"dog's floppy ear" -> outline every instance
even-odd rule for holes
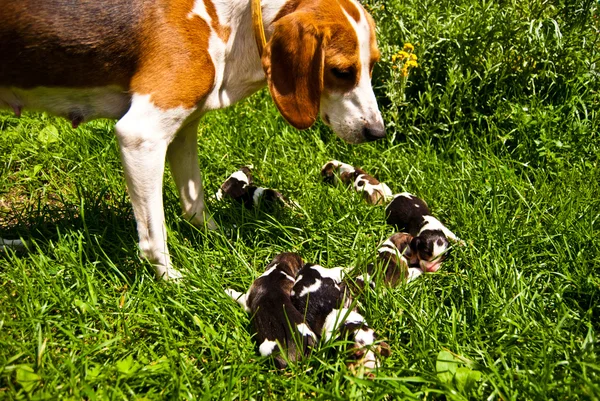
[[[271,95],[284,118],[297,129],[305,129],[309,127],[316,121],[319,111],[321,94],[323,87],[323,70],[324,56],[322,46],[323,36],[311,21],[309,15],[303,12],[294,12],[278,20],[275,24],[274,32],[263,53],[262,61]]]

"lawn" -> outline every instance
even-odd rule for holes
[[[29,254],[0,254],[0,399],[296,399],[300,398],[347,399],[600,400],[600,73],[599,4],[591,0],[474,1],[470,0],[367,0],[377,24],[382,58],[372,78],[387,126],[388,139],[355,147],[341,142],[322,122],[301,133],[287,125],[264,90],[234,107],[207,115],[201,124],[198,145],[207,194],[214,193],[225,178],[243,164],[253,164],[257,184],[278,189],[301,206],[295,210],[249,211],[231,202],[207,201],[222,230],[204,234],[181,218],[176,191],[168,171],[165,177],[165,208],[173,261],[186,275],[181,286],[154,281],[152,268],[138,256],[134,219],[125,186],[112,121],[98,120],[72,130],[70,122],[42,114],[0,113],[0,237],[31,237],[34,249]],[[324,346],[302,363],[277,372],[271,360],[258,356],[247,314],[222,291],[228,287],[244,291],[279,251],[294,251],[327,267],[361,268],[374,258],[378,244],[394,232],[384,221],[384,209],[367,205],[360,196],[344,188],[323,185],[319,167],[332,158],[364,167],[390,186],[394,192],[410,191],[426,200],[435,215],[468,244],[455,250],[441,271],[395,288],[378,287],[361,298],[362,313],[393,350],[373,380],[356,376]],[[406,42],[412,43],[419,63],[404,81],[396,55]]]

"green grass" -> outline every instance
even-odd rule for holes
[[[207,202],[224,231],[204,234],[181,219],[176,192],[168,173],[165,179],[165,206],[174,263],[185,272],[185,282],[178,286],[155,282],[151,268],[137,256],[135,225],[126,191],[111,121],[95,121],[73,130],[67,121],[32,113],[18,119],[8,113],[0,113],[0,235],[33,238],[33,253],[0,255],[0,399],[160,399],[164,398],[279,399],[301,398],[553,400],[600,399],[600,182],[599,10],[595,1],[502,1],[367,1],[377,22],[383,59],[374,73],[374,84],[388,127],[389,139],[356,147],[342,143],[323,124],[299,133],[285,123],[264,91],[232,108],[205,116],[200,128],[199,159],[209,195],[240,165],[252,163],[258,183],[278,189],[301,205],[300,211],[253,212],[230,203]],[[255,351],[248,316],[222,292],[224,288],[246,289],[278,251],[298,251],[306,259],[329,266],[361,267],[373,258],[378,243],[393,232],[383,221],[383,209],[367,205],[349,190],[322,185],[318,168],[333,157],[357,165],[377,175],[396,192],[410,191],[426,199],[434,213],[469,244],[456,250],[440,272],[403,286],[366,293],[361,310],[394,352],[373,381],[356,377],[325,348],[303,363],[280,373]],[[409,75],[405,102],[396,102],[399,84],[394,78],[391,57],[406,42],[414,43],[420,66]],[[455,377],[436,371],[449,368],[445,351],[450,351],[460,362]]]

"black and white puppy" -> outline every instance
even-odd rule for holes
[[[344,273],[342,268],[325,268],[316,264],[307,263],[302,268],[297,275],[291,294],[292,304],[304,315],[306,323],[310,326],[317,335],[320,336],[327,316],[333,309],[338,309],[343,306],[349,306],[351,300],[346,292],[346,288],[343,282]]]
[[[325,341],[329,341],[333,339],[346,340],[351,343],[350,355],[351,363],[349,363],[349,367],[354,369],[362,367],[368,370],[379,368],[381,357],[388,357],[391,353],[390,346],[386,343],[381,341],[377,342],[377,336],[374,330],[369,327],[364,317],[356,311],[345,308],[339,309],[334,309],[326,316],[321,336]]]
[[[229,197],[242,204],[249,209],[253,208],[263,202],[267,204],[273,204],[276,202],[287,205],[286,200],[281,193],[273,189],[258,187],[253,184],[252,176],[249,167],[245,166],[232,174],[228,178],[221,186],[215,195],[216,200],[221,200],[225,197]]]
[[[395,233],[382,244],[378,249],[378,266],[382,269],[384,282],[388,285],[394,286],[403,281],[409,282],[424,273],[420,266],[418,254],[412,246],[414,237],[407,233]],[[374,265],[371,269],[375,269]],[[374,275],[374,273],[369,274]]]
[[[290,294],[294,285],[295,278],[303,263],[302,258],[294,253],[281,253],[274,258],[260,277],[254,281],[246,294],[241,293],[231,289],[225,291],[251,315],[257,338],[259,353],[263,356],[273,355],[277,367],[281,369],[287,367],[287,361],[297,361],[307,354],[315,343],[317,338],[314,333],[305,322],[304,317],[293,305],[290,298]],[[286,359],[281,353],[288,355]]]
[[[421,199],[409,193],[404,193],[396,194],[386,208],[386,220],[388,224],[395,226],[398,230],[407,232],[414,237],[411,243],[411,247],[418,257],[420,266],[423,271],[430,272],[435,272],[440,268],[443,261],[447,256],[447,252],[449,248],[449,241],[457,242],[462,245],[464,243],[459,238],[442,224],[439,220],[432,216],[427,204]]]
[[[333,184],[338,184],[338,178],[344,185],[352,185],[354,190],[363,194],[366,201],[371,204],[382,204],[393,195],[390,189],[386,184],[381,182],[361,169],[339,161],[334,160],[326,163],[321,170],[321,174],[325,182]]]
[[[306,321],[318,336],[326,341],[335,338],[345,339],[352,342],[350,356],[352,362],[349,366],[355,368],[361,366],[369,370],[374,369],[379,366],[379,356],[389,356],[389,346],[382,342],[376,344],[376,336],[374,330],[370,328],[363,317],[355,311],[349,309],[352,299],[344,282],[344,273],[342,268],[328,269],[316,264],[307,264],[300,270],[292,291],[292,303],[305,317]]]

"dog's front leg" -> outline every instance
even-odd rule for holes
[[[204,227],[205,223],[207,228],[213,230],[216,226],[214,220],[206,215],[203,186],[201,174],[198,163],[197,138],[198,120],[196,120],[181,129],[168,148],[167,156],[172,174],[179,191],[180,201],[185,218],[198,227]]]
[[[141,254],[154,265],[157,277],[168,280],[181,278],[181,274],[171,266],[169,252],[167,246],[167,236],[163,208],[162,187],[166,152],[169,144],[187,117],[191,114],[191,110],[179,107],[174,109],[164,110],[153,105],[149,96],[133,95],[131,108],[117,124],[115,128],[119,143],[126,181],[136,220]]]

